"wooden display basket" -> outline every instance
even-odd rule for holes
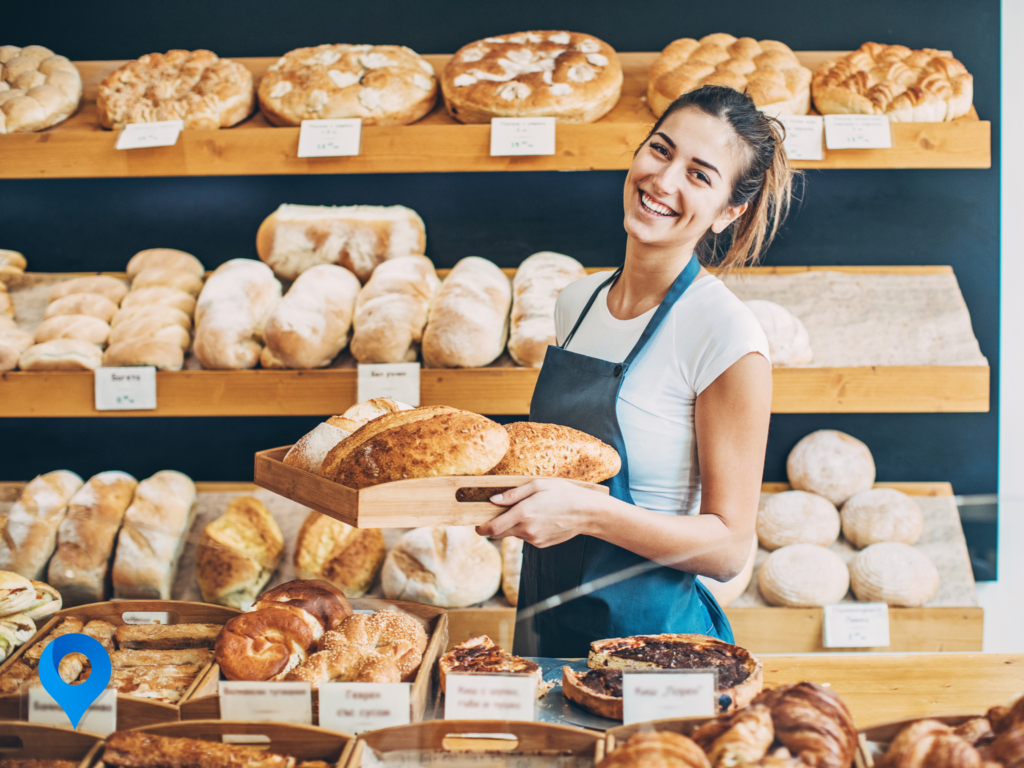
[[[438,660],[446,651],[448,640],[448,617],[444,609],[416,603],[370,598],[362,598],[349,601],[355,611],[395,608],[411,616],[421,622],[428,633],[428,642],[421,665],[412,684],[410,695],[410,718],[414,723],[422,720],[427,713],[431,711],[438,688],[436,670]],[[215,663],[208,669],[200,682],[180,707],[182,721],[205,720],[218,720],[221,716],[219,694],[219,684],[222,678],[219,665]],[[318,695],[313,691],[313,722],[318,723]]]
[[[255,456],[254,481],[257,485],[357,528],[406,528],[435,525],[479,525],[489,521],[505,510],[489,502],[459,501],[458,496],[460,489],[469,488],[495,489],[521,486],[538,478],[527,476],[461,476],[412,479],[391,482],[356,490],[282,462],[291,445],[258,452]],[[605,493],[609,490],[601,485],[571,480],[575,484]]]
[[[170,615],[170,623],[190,623],[223,624],[241,612],[231,608],[194,602],[154,600],[120,600],[83,605],[59,611],[40,627],[37,633],[0,666],[0,676],[25,654],[29,648],[46,637],[63,618],[76,617],[84,623],[93,620],[103,620],[118,626],[127,624],[123,615],[133,613],[166,613]],[[182,695],[178,705],[119,694],[117,698],[117,728],[121,730],[181,720],[181,706],[192,696],[203,691],[203,685],[211,668],[216,665],[212,663],[199,673]],[[25,693],[0,695],[0,720],[20,720],[26,718]]]
[[[14,721],[1,721],[0,726],[0,760],[61,760],[76,761],[79,768],[88,768],[95,763],[96,758],[103,748],[103,737],[91,733],[54,726]]]

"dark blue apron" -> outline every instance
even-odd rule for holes
[[[567,591],[630,568],[637,574],[573,599],[517,623],[514,644],[516,655],[551,657],[586,657],[591,642],[605,638],[658,633],[692,633],[712,635],[731,643],[734,639],[728,620],[709,591],[692,574],[657,565],[632,552],[597,538],[579,535],[568,541],[542,550],[525,543],[524,548],[519,603],[519,611]],[[594,436],[617,449],[622,461],[621,471],[606,483],[612,496],[631,504],[628,458],[617,418],[618,394],[629,368],[701,269],[694,256],[675,281],[627,358],[619,364],[575,353],[566,349],[602,289],[615,281],[621,273],[621,267],[593,293],[569,335],[560,347],[549,345],[531,404],[530,421],[564,425]]]

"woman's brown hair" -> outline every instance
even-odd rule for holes
[[[735,181],[728,204],[733,207],[748,203],[748,209],[719,236],[710,229],[698,245],[697,254],[702,263],[712,264],[720,248],[719,237],[728,238],[726,254],[716,263],[720,273],[756,263],[770,245],[789,210],[795,173],[791,168],[783,146],[785,130],[781,122],[759,111],[749,96],[729,87],[707,85],[678,97],[664,112],[651,130],[644,144],[659,130],[669,115],[682,109],[693,108],[720,119],[732,128],[747,151],[748,162]]]

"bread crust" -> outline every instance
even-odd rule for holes
[[[586,269],[572,257],[552,252],[540,252],[532,255],[521,263],[513,279],[513,300],[508,348],[509,354],[518,365],[538,368],[542,366],[548,346],[556,343],[554,313],[557,297],[565,286],[586,276]]]
[[[82,479],[75,473],[65,470],[58,470],[38,476],[24,486],[18,499],[5,516],[0,519],[0,569],[13,572],[27,579],[41,579],[55,547],[58,528],[65,517],[69,500],[83,485]],[[30,588],[31,599],[24,597],[27,607],[35,597],[35,590]],[[15,589],[24,589],[24,583],[17,581]]]
[[[61,338],[44,342],[28,348],[19,356],[18,367],[24,371],[70,371],[93,370],[102,364],[103,352],[99,346],[85,340]]]
[[[150,266],[138,272],[132,280],[132,289],[134,290],[146,287],[165,286],[176,288],[197,298],[203,287],[203,277],[187,269],[182,269],[171,266]]]
[[[563,666],[562,689],[565,697],[587,710],[602,717],[615,720],[623,720],[623,698],[611,696],[594,691],[586,687],[582,681],[582,676],[567,666]]]
[[[184,362],[181,334],[189,335],[177,326],[166,326],[174,330],[174,334],[178,339],[170,341],[154,336],[146,336],[123,339],[113,344],[103,353],[103,365],[109,367],[136,366],[146,366],[151,365],[162,371],[179,371],[183,368]]]
[[[75,315],[79,314],[90,315],[110,324],[118,309],[117,304],[107,297],[101,294],[89,293],[74,293],[52,301],[46,307],[44,318],[48,319],[60,315]]]
[[[205,270],[201,262],[194,255],[176,249],[162,248],[154,248],[140,251],[131,258],[126,267],[126,273],[129,279],[134,279],[140,272],[153,267],[162,267],[185,271],[189,272],[197,277],[203,277]]]
[[[67,59],[40,45],[21,47],[3,44],[0,48],[0,134],[36,132],[60,123],[74,113],[81,99],[82,85],[80,74],[74,64]]]
[[[46,319],[37,327],[34,338],[37,343],[42,343],[56,339],[76,339],[89,342],[102,348],[106,346],[110,333],[110,326],[102,320],[91,315],[83,314],[63,314]]]
[[[104,296],[115,304],[119,304],[128,292],[128,287],[122,280],[106,275],[96,275],[70,279],[51,286],[48,299],[52,302],[60,298],[77,293],[96,293]]]
[[[179,309],[191,318],[195,312],[196,304],[196,298],[178,289],[168,286],[153,286],[135,290],[126,295],[121,303],[121,309],[135,306],[157,304],[169,306]]]
[[[771,553],[761,566],[758,576],[758,585],[763,597],[770,605],[790,607],[816,607],[840,602],[846,595],[849,588],[850,578],[848,567],[839,555],[828,548],[816,544],[800,543],[783,546]]]
[[[296,574],[303,579],[322,579],[336,586],[349,598],[360,598],[368,592],[383,564],[386,552],[383,532],[378,529],[358,529],[312,510],[303,523],[296,538],[293,559]]]

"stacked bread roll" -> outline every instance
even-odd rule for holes
[[[258,261],[247,259],[233,259],[223,264],[209,277],[198,299],[195,317],[196,328],[194,350],[202,366],[209,369],[246,369],[256,367],[263,349],[262,339],[266,321],[281,297],[281,286],[269,267]]]
[[[18,276],[24,272],[26,261],[20,252],[0,249],[0,372],[12,370],[17,367],[21,353],[34,344],[33,335],[19,329],[15,321],[15,304],[9,293],[5,280]]]
[[[522,366],[538,368],[542,366],[548,345],[555,344],[554,308],[559,294],[568,284],[586,276],[586,271],[580,263],[571,257],[553,252],[539,252],[525,259],[519,267],[513,280],[513,302],[511,318],[511,329],[508,344],[509,353],[515,362]]]
[[[0,249],[0,284],[4,283],[6,279],[22,275],[27,267],[27,262],[23,254],[17,251],[5,249]]]
[[[16,573],[8,571],[0,571],[0,663],[4,660],[36,633],[37,626],[62,607],[60,595],[50,586],[41,582],[30,580]]]

